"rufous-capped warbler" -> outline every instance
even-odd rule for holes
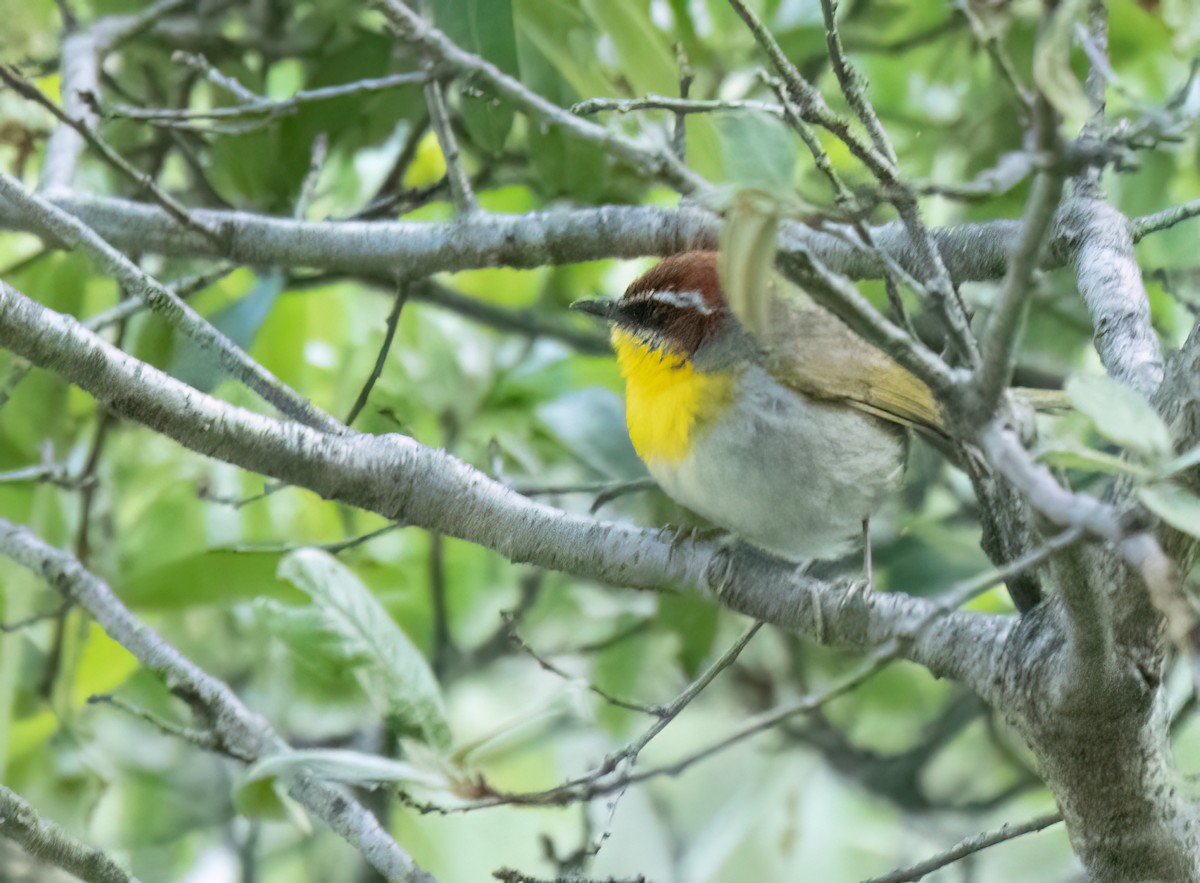
[[[908,452],[906,425],[936,431],[942,427],[941,412],[927,386],[797,290],[768,299],[765,332],[752,336],[733,315],[723,295],[716,252],[689,252],[666,258],[632,283],[620,300],[584,300],[571,306],[610,321],[612,341],[626,386],[626,417],[634,448],[662,489],[679,503],[761,549],[794,561],[831,558],[840,554],[901,479]]]

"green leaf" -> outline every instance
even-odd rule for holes
[[[269,269],[258,276],[256,283],[243,297],[220,309],[208,317],[211,324],[242,349],[249,350],[256,335],[283,289],[284,277],[281,270]],[[177,333],[177,339],[168,373],[203,392],[209,392],[227,376],[214,352],[181,333]]]
[[[1089,448],[1072,445],[1064,445],[1044,449],[1038,452],[1037,459],[1041,462],[1058,468],[1114,474],[1131,474],[1143,477],[1151,477],[1152,473],[1137,464],[1117,456]]]
[[[776,195],[791,194],[794,189],[796,158],[795,143],[791,134],[782,121],[768,114],[751,111],[743,111],[714,117],[720,156],[726,180],[741,189],[753,189]]]
[[[779,221],[779,204],[768,191],[748,190],[737,193],[727,212],[721,233],[719,263],[721,283],[731,310],[749,331],[760,335],[767,331],[770,302],[775,290],[770,281],[773,275],[776,249],[776,231]]]
[[[1076,376],[1068,379],[1065,390],[1073,405],[1092,420],[1098,432],[1107,439],[1153,459],[1169,456],[1173,450],[1169,430],[1152,406],[1130,388],[1106,376]]]
[[[679,77],[677,66],[665,34],[657,29],[650,19],[647,4],[638,0],[581,0],[582,8],[600,30],[604,31],[612,40],[620,60],[622,72],[637,93],[675,94]]]
[[[1172,527],[1196,537],[1200,537],[1200,497],[1180,486],[1172,483],[1158,483],[1141,488],[1138,492],[1139,500],[1157,516]]]
[[[694,595],[665,593],[659,598],[659,607],[656,619],[665,629],[675,633],[680,641],[679,660],[684,673],[691,679],[698,675],[712,650],[717,631],[718,608],[707,600]]]
[[[1168,463],[1164,467],[1164,473],[1169,474],[1174,474],[1188,470],[1200,464],[1200,445],[1186,452]]]
[[[275,777],[261,777],[254,779],[241,781],[235,788],[232,796],[232,802],[238,813],[249,818],[281,822],[290,822],[300,831],[306,835],[311,835],[313,831],[311,821],[305,809],[287,793],[287,783]]]
[[[433,7],[435,21],[457,45],[487,60],[506,73],[516,75],[518,67],[512,5],[512,0],[439,0]],[[498,154],[503,148],[514,119],[514,110],[509,102],[496,100],[492,94],[476,95],[468,92],[461,95],[460,112],[465,126],[472,139],[478,146],[491,153]]]
[[[279,552],[240,552],[216,550],[181,557],[162,565],[137,572],[120,585],[120,597],[128,605],[142,609],[178,609],[193,606],[219,603],[266,595],[294,600],[297,594],[277,579],[275,574],[280,558]]]
[[[327,553],[312,548],[296,550],[281,561],[278,572],[280,578],[292,583],[309,595],[324,618],[326,630],[340,639],[342,652],[353,665],[357,679],[370,700],[400,734],[412,737],[438,748],[448,747],[451,738],[443,702],[437,682],[424,657],[357,576]]]
[[[407,762],[350,750],[330,749],[293,750],[270,756],[255,763],[246,772],[244,781],[247,785],[260,780],[275,779],[287,780],[309,777],[352,785],[371,787],[382,784],[419,785],[435,788],[446,788],[450,784],[445,776],[416,766]]]
[[[1055,109],[1068,118],[1083,119],[1091,115],[1092,106],[1070,65],[1070,57],[1075,23],[1079,20],[1079,14],[1084,5],[1083,0],[1063,0],[1054,11],[1039,38],[1034,51],[1033,66],[1033,76],[1035,83]]]

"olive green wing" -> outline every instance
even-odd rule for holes
[[[885,354],[853,333],[842,322],[794,288],[782,298],[772,298],[771,318],[766,331],[760,335],[768,371],[781,382],[814,398],[841,402],[887,421],[944,436],[945,418],[930,389],[924,383]]]

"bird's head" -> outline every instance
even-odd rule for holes
[[[722,338],[737,323],[724,300],[720,284],[715,252],[698,251],[679,254],[664,259],[633,282],[619,300],[603,299],[576,301],[571,308],[604,318],[612,323],[614,344],[620,353],[624,346],[639,346],[648,351],[692,361],[698,352]]]

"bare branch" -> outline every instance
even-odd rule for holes
[[[670,210],[652,206],[615,206],[534,212],[523,216],[486,216],[443,224],[399,221],[303,221],[238,211],[192,210],[193,217],[227,232],[222,247],[181,227],[154,205],[121,199],[76,194],[48,197],[46,201],[79,219],[119,250],[172,256],[222,258],[237,262],[313,268],[386,278],[419,278],[436,273],[495,266],[527,268],[608,258],[631,258],[716,247],[719,218],[694,204]],[[996,280],[1004,276],[1011,253],[1017,248],[1022,228],[1019,220],[997,220],[929,230],[950,273],[960,282]],[[888,265],[870,249],[800,223],[781,223],[780,248],[802,250],[819,258],[831,270],[854,279],[883,278]],[[920,273],[922,251],[905,226],[893,222],[870,228],[872,241],[909,273]],[[46,234],[37,217],[0,198],[0,228]],[[1055,229],[1042,267],[1049,269],[1064,266],[1078,240],[1066,231]],[[1144,225],[1143,236],[1200,214],[1200,207],[1189,203],[1183,216],[1164,221],[1175,209],[1132,222]]]
[[[62,43],[61,90],[66,111],[70,117],[82,119],[94,124],[97,117],[84,96],[98,92],[101,49],[92,30],[81,30],[68,34]],[[55,129],[47,143],[39,187],[43,191],[67,190],[71,188],[77,166],[85,145],[84,139],[74,127],[61,123]]]
[[[1136,390],[1144,397],[1149,397],[1163,380],[1163,360],[1161,347],[1150,321],[1149,302],[1134,251],[1128,219],[1101,198],[1077,198],[1069,203],[1062,224],[1064,232],[1078,243],[1073,257],[1077,284],[1092,317],[1095,346],[1107,371],[1112,377]]]
[[[656,589],[668,584],[684,587],[759,619],[777,623],[837,646],[874,647],[911,630],[941,609],[930,601],[897,593],[878,593],[847,599],[844,584],[818,581],[773,558],[697,538],[679,537],[565,513],[523,498],[443,451],[429,449],[404,436],[331,435],[245,411],[201,393],[136,360],[85,331],[74,319],[49,311],[0,282],[0,345],[56,372],[108,403],[115,412],[143,423],[198,451],[387,517],[490,547],[511,559],[629,586]],[[952,613],[903,648],[904,655],[942,674],[958,677],[988,697],[996,687],[991,672],[1009,621],[1005,618]]]
[[[1170,228],[1182,222],[1200,215],[1200,198],[1187,202],[1183,204],[1133,221],[1131,225],[1132,242],[1137,243],[1147,236]]]
[[[980,851],[1027,834],[1038,832],[1061,822],[1062,814],[1055,813],[1036,818],[1023,824],[1012,826],[1006,824],[997,831],[982,833],[965,839],[949,849],[917,864],[871,879],[865,883],[911,883]]]
[[[446,175],[454,202],[461,216],[467,216],[478,210],[478,205],[469,179],[462,165],[458,142],[451,125],[442,83],[431,77],[425,85],[425,96],[430,118],[431,126],[437,137],[446,165]]]
[[[829,58],[846,100],[866,129],[876,149],[895,166],[899,163],[895,152],[872,106],[865,96],[861,79],[846,57],[836,19],[838,6],[836,0],[821,0]]]
[[[690,99],[650,94],[642,98],[628,99],[604,98],[591,98],[578,102],[570,108],[571,112],[580,115],[589,115],[605,112],[627,113],[650,110],[661,110],[680,115],[704,113],[734,112],[748,110],[782,117],[785,111],[781,105],[755,100],[716,100]]]
[[[428,80],[425,72],[410,72],[375,78],[367,78],[340,85],[300,91],[285,99],[272,100],[247,91],[243,103],[200,110],[169,108],[141,108],[128,105],[119,105],[104,108],[106,114],[113,117],[147,121],[157,124],[176,125],[190,122],[212,120],[234,120],[246,117],[265,116],[275,118],[295,113],[302,105],[358,95],[374,93],[411,85],[422,85]]]
[[[0,784],[0,834],[21,845],[30,855],[68,871],[87,883],[137,883],[137,878],[119,866],[103,851],[76,841],[54,823],[40,818],[32,806],[16,793]]]
[[[1063,191],[1066,176],[1057,168],[1052,166],[1036,176],[1022,219],[1023,231],[1018,248],[1011,258],[1005,280],[994,302],[982,347],[983,359],[974,377],[975,408],[978,420],[991,419],[1011,381],[1017,339],[1024,322],[1029,296],[1033,288],[1035,272],[1041,264],[1046,251],[1048,238]],[[1058,146],[1057,126],[1054,111],[1043,97],[1037,96],[1033,111],[1038,151],[1054,153]]]
[[[144,300],[147,305],[205,350],[214,354],[221,366],[286,414],[329,432],[340,432],[344,427],[287,386],[199,315],[172,291],[147,274],[89,227],[52,203],[27,192],[18,181],[0,172],[0,197],[27,216],[30,222],[59,240],[87,251],[99,265],[114,276],[126,289]]]

